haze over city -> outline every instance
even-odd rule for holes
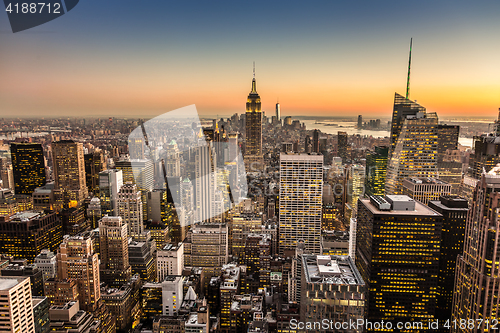
[[[443,117],[485,116],[494,118],[500,102],[500,69],[497,58],[500,51],[498,40],[500,3],[496,2],[474,3],[465,1],[413,2],[404,3],[393,1],[353,4],[346,2],[261,2],[175,3],[124,1],[81,1],[77,9],[58,19],[28,31],[12,34],[5,13],[1,14],[0,25],[2,44],[0,51],[0,115],[4,117],[99,116],[150,117],[194,103],[201,115],[228,115],[245,111],[241,101],[247,94],[254,61],[264,111],[271,112],[279,99],[284,115],[338,116],[362,114],[368,117],[390,117],[394,91],[405,93],[409,40],[413,37],[413,55],[410,97]]]

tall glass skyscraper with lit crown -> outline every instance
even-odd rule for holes
[[[405,98],[405,104],[401,100],[402,96],[396,94],[391,133],[391,153],[387,168],[387,174],[385,188],[385,194],[394,195],[402,194],[402,184],[404,179],[412,177],[427,177],[434,178],[438,176],[437,163],[438,135],[438,116],[434,113],[426,113],[425,108]]]
[[[262,134],[262,113],[260,97],[256,90],[255,69],[254,70],[254,76],[252,82],[252,89],[247,99],[246,108],[246,135],[244,159],[245,165],[247,171],[259,171],[263,169]]]

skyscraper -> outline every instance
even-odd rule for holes
[[[454,294],[453,299],[453,309],[452,320],[474,322],[476,325],[466,326],[452,325],[451,332],[483,332],[490,331],[498,317],[500,309],[500,300],[497,293],[500,288],[500,280],[498,276],[500,249],[499,243],[500,229],[499,211],[500,203],[500,166],[497,165],[487,173],[483,173],[474,192],[474,200],[467,218],[465,231],[464,252],[457,260]]]
[[[277,103],[276,104],[276,119],[281,122],[281,113],[280,106],[279,102]]]
[[[45,164],[42,145],[41,144],[21,143],[12,143],[10,147],[14,181],[14,190],[16,195],[22,194],[31,195],[37,187],[44,186],[46,181]]]
[[[366,195],[385,195],[385,182],[387,169],[388,153],[389,148],[385,146],[381,146],[379,147],[374,147],[374,151],[367,154],[366,159],[366,170],[365,191]]]
[[[360,129],[362,128],[363,124],[363,122],[362,115],[358,115],[357,122],[357,128]]]
[[[403,121],[400,132],[397,136],[397,142],[393,147],[392,154],[388,163],[387,170],[386,184],[385,188],[386,194],[402,194],[403,186],[402,184],[404,179],[412,177],[436,178],[438,174],[437,165],[437,151],[438,139],[437,130],[438,120],[437,115],[432,113],[426,114],[425,110],[420,112],[415,116],[408,116],[403,120],[398,118],[398,121]]]
[[[389,155],[391,155],[394,151],[405,122],[408,117],[416,117],[418,113],[425,113],[426,109],[422,106],[397,93],[395,93],[393,110],[391,126],[391,132],[390,141],[391,143]]]
[[[440,124],[437,129],[438,131],[438,161],[442,161],[445,154],[447,150],[456,150],[458,146],[458,142],[460,126],[456,125],[450,125]]]
[[[97,150],[92,153],[86,154],[84,156],[85,167],[86,183],[89,192],[92,192],[94,196],[99,196],[99,173],[106,169],[106,163],[104,153],[102,150]]]
[[[99,173],[99,193],[101,209],[101,215],[104,216],[104,215],[117,216],[118,214],[118,193],[123,185],[122,170],[110,169],[111,170],[106,170]]]
[[[356,230],[356,264],[369,292],[366,298],[365,317],[370,321],[424,321],[435,318],[437,299],[437,293],[442,215],[404,195],[389,195],[384,197],[380,196],[372,196],[368,199],[359,199],[358,204],[358,210]]]
[[[128,246],[128,225],[118,216],[104,216],[99,222],[99,237],[102,280],[112,287],[120,287],[130,279],[131,275],[131,268],[129,263]]]
[[[246,132],[245,151],[244,158],[246,171],[250,171],[257,172],[263,169],[262,132],[262,116],[261,101],[256,89],[255,70],[254,66],[254,76],[252,82],[252,89],[247,99],[246,108]]]
[[[128,226],[128,234],[136,240],[144,231],[143,218],[143,204],[141,198],[141,192],[138,190],[136,185],[129,182],[122,186],[118,194],[118,215],[122,218],[124,223]]]
[[[85,169],[83,149],[83,144],[79,142],[75,142],[71,140],[57,141],[52,143],[53,159],[53,168],[55,183],[55,190],[54,190],[56,205],[58,209],[68,206],[69,202],[73,200],[77,204],[81,203],[88,193],[85,176]]]
[[[303,240],[305,244],[306,249],[313,253],[320,253],[321,220],[322,212],[323,163],[323,155],[287,154],[280,153],[280,160],[279,229],[279,250],[281,255],[286,248],[292,250],[296,248],[299,240]]]
[[[455,280],[455,273],[457,257],[462,254],[464,242],[465,227],[468,211],[468,203],[466,199],[455,196],[443,196],[438,200],[429,202],[428,206],[443,215],[443,222],[440,248],[439,275],[436,318],[443,322],[451,318],[452,312],[453,288]]]
[[[56,251],[62,241],[63,234],[62,229],[62,223],[55,213],[50,213],[46,214],[42,212],[32,211],[25,211],[9,216],[0,216],[0,253],[7,254],[19,258],[27,259],[29,263],[33,263],[36,256],[44,249],[49,249],[52,251]]]
[[[320,141],[319,137],[320,131],[316,129],[313,131],[312,150],[312,151],[316,153],[320,153]]]
[[[342,131],[338,131],[338,156],[342,158],[342,162],[346,164],[350,157],[348,153],[348,138],[347,133]]]
[[[348,197],[351,208],[355,212],[357,208],[357,202],[359,198],[363,197],[365,188],[364,189],[365,177],[365,167],[361,165],[357,164],[350,165],[349,176],[349,188]]]
[[[96,310],[98,306],[98,302],[100,298],[100,285],[99,262],[98,254],[93,252],[93,243],[90,232],[76,236],[69,236],[65,237],[61,245],[57,254],[58,280],[73,279],[77,281],[79,295],[78,299],[80,303],[81,308],[91,312]]]

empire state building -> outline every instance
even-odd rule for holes
[[[264,166],[262,148],[262,118],[261,101],[256,89],[255,68],[254,69],[254,76],[252,82],[252,89],[247,99],[246,108],[246,142],[244,158],[246,171],[249,172],[258,172],[263,170]]]

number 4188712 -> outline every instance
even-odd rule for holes
[[[30,13],[33,14],[45,12],[50,13],[56,14],[60,14],[61,4],[59,3],[27,3],[17,4],[19,3],[14,4],[10,3],[5,10],[9,13],[14,12],[16,14],[21,13],[26,14]]]

